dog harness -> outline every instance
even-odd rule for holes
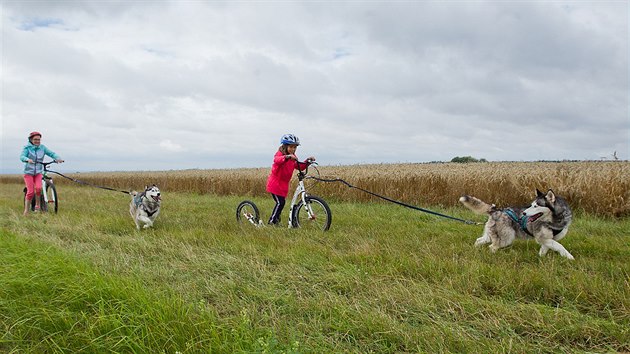
[[[514,210],[510,208],[508,208],[503,210],[504,213],[509,216],[512,220],[518,224],[525,233],[533,237],[533,234],[528,231],[527,227],[527,223],[529,218],[527,215],[523,215],[519,218]]]
[[[518,224],[525,233],[531,236],[533,236],[533,234],[528,231],[527,227],[527,223],[531,217],[526,215],[524,215],[519,218],[514,210],[510,208],[509,208],[502,210],[505,214],[509,216],[512,220]],[[560,229],[560,230],[552,228],[551,228],[553,236],[556,236],[561,233],[565,229]]]
[[[142,203],[142,199],[146,197],[144,192],[143,192],[133,197],[133,201],[136,207],[141,209],[145,211],[146,212],[148,217],[150,217],[158,211],[159,207],[159,206],[153,209],[149,210],[146,206],[146,205]]]

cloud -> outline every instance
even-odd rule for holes
[[[491,160],[594,159],[617,152],[621,159],[630,159],[630,126],[628,110],[628,4],[623,2],[476,2],[472,3],[428,2],[255,3],[249,2],[51,2],[3,2],[2,147],[2,173],[19,170],[18,154],[28,130],[43,130],[44,143],[64,157],[73,170],[210,168],[266,166],[277,147],[279,136],[289,132],[297,134],[303,143],[298,154],[315,155],[322,164],[369,162],[413,162],[447,160],[464,154]],[[158,151],[163,154],[158,162],[150,158]]]
[[[166,139],[167,140],[162,140],[159,145],[162,149],[168,152],[182,152],[186,150],[180,145],[175,143],[174,143],[170,140]]]

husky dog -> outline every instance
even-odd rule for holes
[[[564,199],[556,196],[551,189],[545,194],[537,190],[537,196],[529,208],[522,208],[514,207],[502,209],[498,209],[494,204],[490,205],[475,197],[464,195],[459,200],[464,206],[479,214],[488,214],[489,218],[485,225],[483,235],[476,240],[475,247],[490,243],[490,248],[493,253],[502,248],[511,245],[515,238],[534,238],[541,247],[538,255],[543,256],[551,249],[557,252],[562,256],[572,260],[575,259],[558,241],[564,237],[572,220],[572,212]]]
[[[144,228],[148,228],[152,226],[160,211],[161,199],[161,194],[159,189],[155,184],[151,186],[145,186],[145,190],[140,193],[132,190],[129,194],[133,197],[130,204],[130,213],[135,223],[138,230],[139,230],[142,223]]]

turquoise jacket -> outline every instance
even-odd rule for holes
[[[48,156],[55,160],[60,159],[58,155],[41,144],[39,145],[35,145],[29,142],[23,149],[20,158],[21,162],[25,162],[24,169],[24,174],[33,175],[39,174],[43,172],[43,167],[41,164],[43,161],[45,156]],[[28,163],[28,159],[34,160],[35,164]]]

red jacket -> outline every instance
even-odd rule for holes
[[[274,157],[273,163],[270,174],[268,178],[266,191],[279,196],[286,197],[288,193],[290,181],[293,175],[293,171],[296,169],[303,170],[306,165],[296,163],[297,161],[290,159],[285,159],[285,155],[281,151],[277,151]],[[301,165],[301,169],[297,165]]]

